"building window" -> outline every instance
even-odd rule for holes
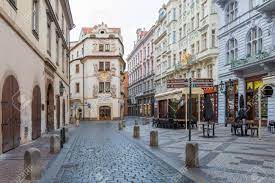
[[[174,54],[173,57],[173,64],[175,67],[176,63],[176,54]]]
[[[64,73],[65,62],[64,58],[66,58],[64,56],[65,52],[63,46],[62,49],[62,72]]]
[[[208,78],[213,78],[213,65],[209,65],[207,66]]]
[[[36,38],[38,38],[39,22],[39,13],[38,0],[33,0],[33,4],[32,17],[32,26],[33,34],[34,34]]]
[[[105,82],[105,93],[110,93],[110,82]]]
[[[202,4],[202,18],[206,17],[208,15],[207,10],[207,2],[206,2]]]
[[[199,13],[197,13],[197,18],[196,22],[197,24],[196,26],[198,29],[200,21],[199,18],[199,16],[200,18]]]
[[[79,64],[76,64],[75,71],[77,73],[79,73],[80,69],[79,68]]]
[[[104,71],[104,62],[99,62],[99,71]]]
[[[207,48],[207,33],[203,33],[205,34],[202,34],[202,50],[208,49]]]
[[[212,31],[212,48],[215,48],[216,46],[216,31],[214,28]]]
[[[51,52],[51,22],[50,15],[48,15],[47,18],[47,50],[50,55]]]
[[[102,52],[104,51],[104,45],[103,44],[99,44],[99,51]]]
[[[62,13],[62,29],[61,27],[63,34],[64,32],[64,15]]]
[[[248,32],[247,39],[247,56],[252,56],[257,54],[261,52],[262,50],[262,30],[260,28],[256,27],[253,28],[249,30],[251,31]]]
[[[56,34],[56,64],[59,65],[59,37],[57,31]]]
[[[227,42],[227,63],[231,63],[232,61],[237,59],[238,57],[238,49],[237,40],[233,38],[231,39]]]
[[[105,62],[105,71],[110,71],[110,62]]]
[[[226,9],[226,19],[228,23],[236,19],[237,17],[238,10],[238,6],[237,1],[233,1],[229,3]]]
[[[201,69],[197,69],[197,78],[201,78]]]
[[[256,7],[257,5],[256,4],[256,0],[250,0],[250,9],[252,9]]]
[[[179,31],[179,40],[183,39],[182,38],[182,28],[180,28]]]
[[[99,93],[104,93],[104,82],[99,82]]]
[[[105,46],[105,51],[108,52],[110,51],[110,46],[111,45],[107,44]]]
[[[191,78],[195,78],[195,71],[191,71]]]
[[[195,44],[192,44],[191,47],[191,54],[194,55],[195,55]]]
[[[176,8],[173,8],[173,20],[176,20]]]
[[[191,19],[191,30],[193,31],[195,28],[195,18],[193,16]]]
[[[80,93],[80,84],[78,83],[76,83],[76,93]]]
[[[56,7],[55,8],[56,12],[55,13],[58,20],[59,16],[59,0],[55,0],[56,3],[55,4]]]
[[[111,86],[110,88],[110,82],[99,82],[99,93],[110,93]]]
[[[176,31],[173,31],[173,44],[176,43]]]
[[[8,1],[15,10],[17,10],[17,0],[8,0]]]
[[[201,52],[200,51],[200,41],[197,41],[197,53]]]

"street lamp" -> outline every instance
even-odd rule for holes
[[[62,82],[60,80],[59,90],[60,96],[63,96],[65,89],[65,88]]]
[[[221,82],[219,85],[220,92],[225,95],[225,105],[226,107],[227,105],[226,95],[228,90],[231,90],[234,85],[234,83],[232,79],[229,79],[229,81],[225,83],[226,82],[222,81]],[[225,106],[225,119],[227,118],[227,110]],[[227,127],[227,122],[225,122],[225,127]]]

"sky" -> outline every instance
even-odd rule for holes
[[[109,26],[107,27],[117,27],[122,29],[122,33],[125,50],[125,56],[127,57],[132,50],[136,39],[136,32],[137,28],[144,28],[148,31],[156,21],[158,17],[158,12],[161,7],[163,3],[167,2],[167,0],[70,0],[71,9],[76,27],[71,31],[71,41],[77,41],[82,27],[92,27],[103,22]]]

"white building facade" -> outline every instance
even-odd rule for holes
[[[57,129],[69,123],[69,108],[68,103],[69,91],[68,62],[70,37],[69,32],[74,27],[69,2],[62,0],[47,0],[43,1],[33,0],[26,1],[0,0],[0,25],[1,29],[0,34],[0,61],[1,65],[0,70],[0,122],[2,127],[0,131],[0,153],[8,151],[15,148],[21,144],[27,143],[40,137],[43,133]]]
[[[225,85],[223,91],[219,96],[219,123],[230,123],[236,119],[239,106],[239,100],[241,95],[243,95],[245,100],[245,106],[248,112],[248,119],[257,123],[259,120],[258,90],[265,85],[265,78],[274,76],[275,60],[275,21],[274,17],[275,7],[275,0],[218,0],[215,2],[220,6],[219,11],[220,18],[219,37],[219,47],[220,51],[218,69],[219,82],[223,83]],[[275,120],[275,97],[273,94],[273,97],[269,98],[262,97],[261,108],[262,106],[262,114],[261,119],[265,122],[271,120]],[[274,78],[271,83],[275,83]]]
[[[124,50],[123,41],[120,28],[109,28],[106,24],[102,23],[102,24],[89,28],[83,28],[80,35],[79,41],[75,42],[71,44],[70,78],[71,92],[71,108],[73,117],[80,115],[81,118],[92,120],[117,120],[123,118],[124,104],[124,91],[123,86],[125,63],[123,59]]]
[[[129,79],[129,92],[128,109],[129,115],[134,116],[144,116],[149,117],[154,114],[154,97],[155,93],[154,86],[154,57],[153,36],[155,28],[154,26],[148,31],[140,29],[137,30],[137,38],[136,43],[133,50],[127,58]]]
[[[204,89],[205,94],[210,94],[215,108],[215,119],[217,122],[218,113],[217,72],[218,49],[217,36],[218,21],[217,6],[212,0],[199,1],[189,0],[170,0],[167,4],[163,5],[159,12],[159,18],[156,25],[154,41],[155,51],[154,56],[156,64],[155,82],[156,88],[156,98],[159,110],[158,116],[162,117],[166,117],[170,112],[171,101],[178,100],[181,98],[181,94],[178,89],[176,94],[174,89],[167,88],[167,81],[171,79],[202,78],[214,80],[214,87]],[[198,117],[198,109],[193,108],[194,117]],[[194,107],[198,102],[198,98],[193,99]],[[182,114],[185,114],[185,108],[182,109]],[[184,116],[177,116],[180,118],[184,118]],[[201,102],[203,105],[203,100]]]

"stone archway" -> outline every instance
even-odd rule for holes
[[[32,139],[34,140],[40,137],[41,135],[41,91],[39,85],[35,86],[33,90],[32,105]]]
[[[54,130],[55,129],[54,126],[54,90],[52,85],[50,84],[49,83],[47,90],[47,97],[46,102],[47,106],[46,110],[47,109],[46,115],[47,123],[47,131],[49,132]]]
[[[3,153],[15,148],[19,146],[20,144],[20,124],[21,126],[20,111],[21,107],[20,100],[20,92],[18,83],[15,77],[11,75],[5,79],[2,92],[2,99],[1,103],[2,107],[2,149]]]

